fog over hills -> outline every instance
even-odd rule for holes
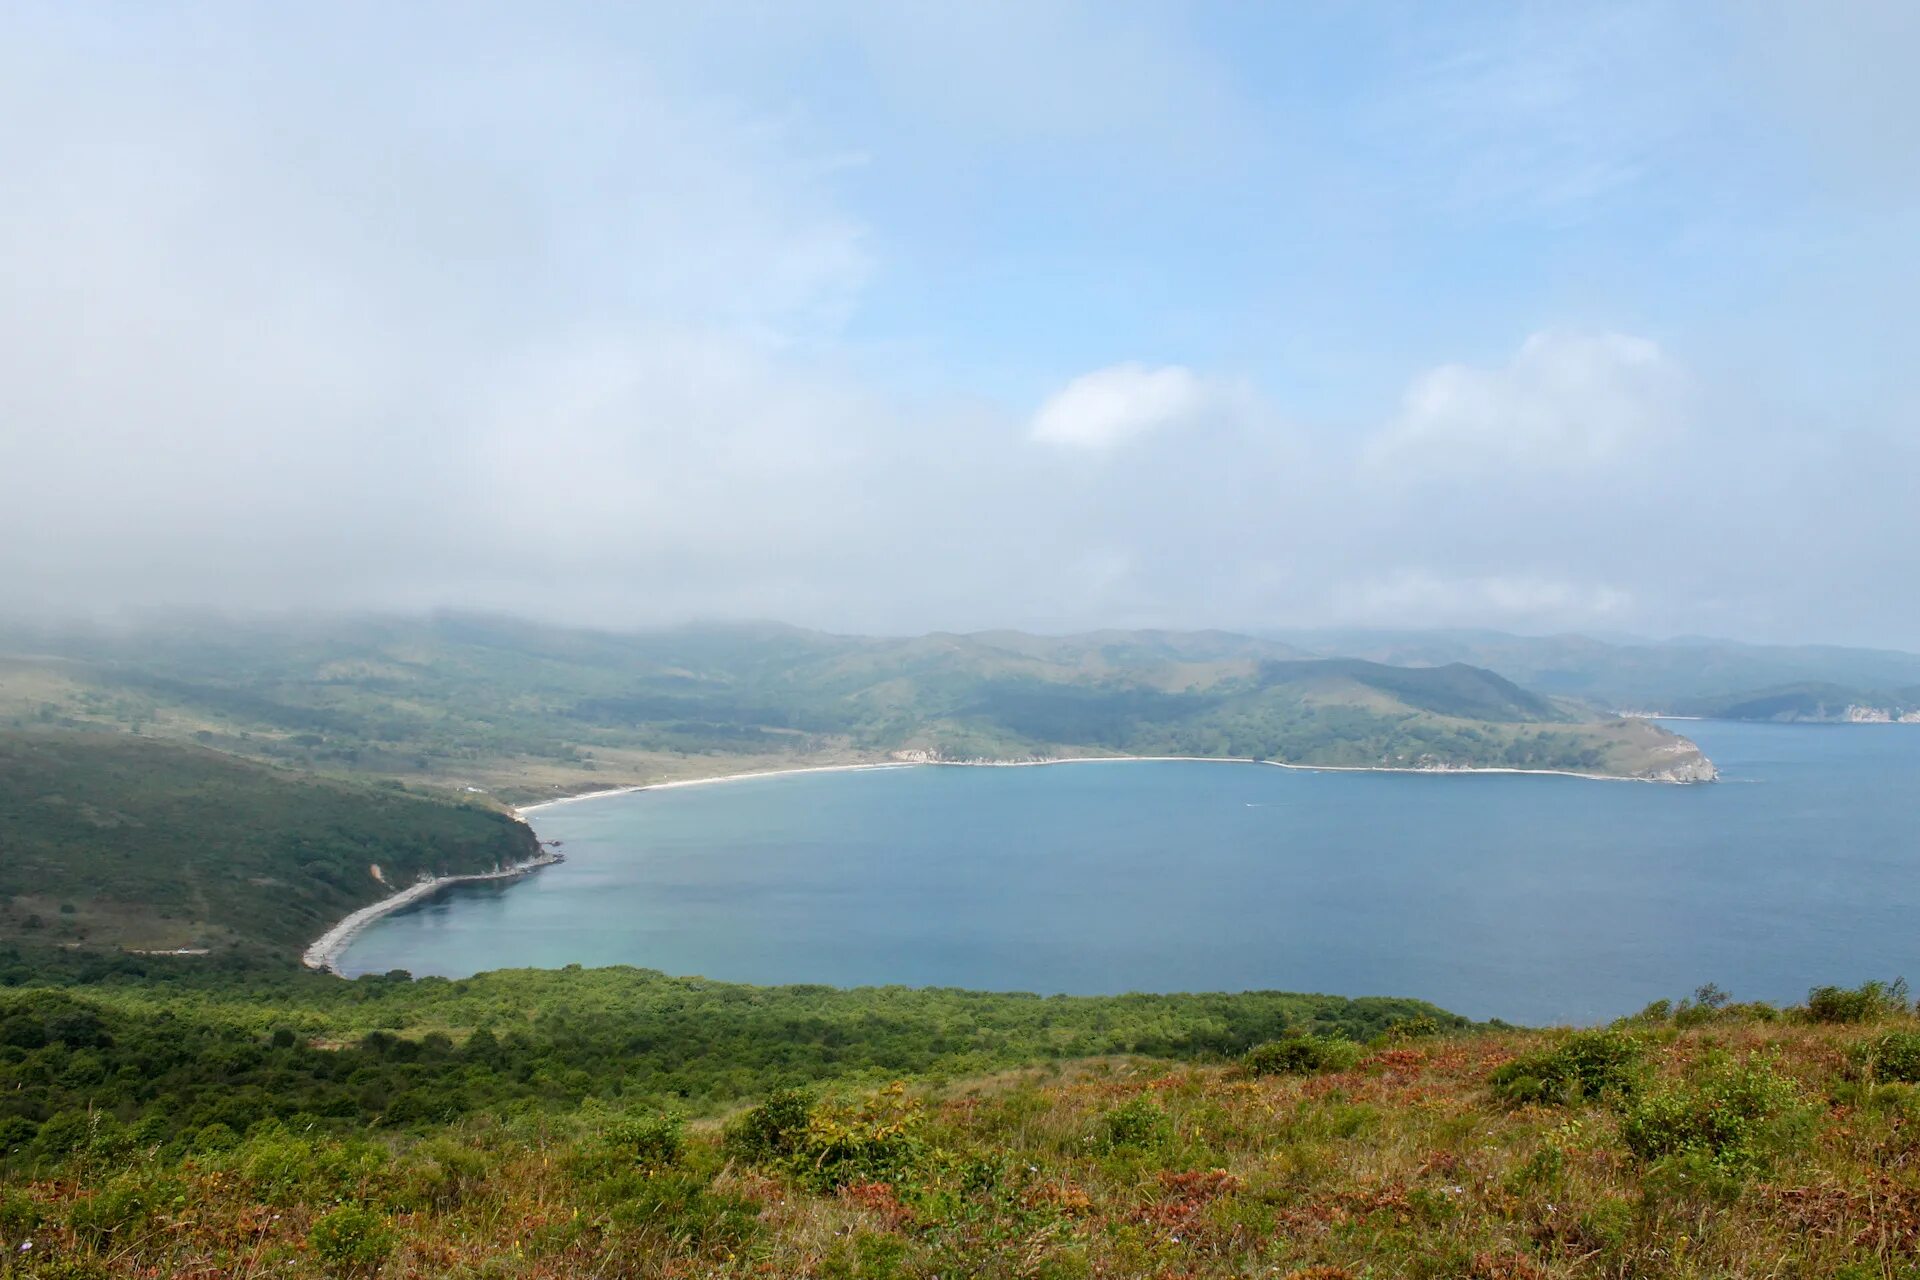
[[[1844,19],[1801,5],[1566,5],[1527,15],[1405,7],[1388,24],[1362,11],[1255,7],[1207,18],[1178,7],[838,6],[477,12],[427,3],[397,15],[211,4],[203,21],[25,3],[0,18],[0,151],[11,179],[0,219],[0,576],[9,612],[100,617],[127,608],[498,610],[604,627],[767,616],[858,633],[1121,627],[1462,626],[1920,644],[1914,577],[1917,372],[1903,335],[1919,279],[1912,6],[1863,1]]]
[[[1825,646],[1768,646],[1697,637],[1658,641],[1627,639],[1602,640],[1583,635],[1528,637],[1489,631],[1346,630],[1274,633],[1285,642],[1314,653],[1363,656],[1381,662],[1417,665],[1464,662],[1485,666],[1541,692],[1579,697],[1602,705],[1712,715],[1761,695],[1803,685],[1821,685],[1824,702],[1843,707],[1849,702],[1914,702],[1913,687],[1920,684],[1920,655],[1896,651]]]

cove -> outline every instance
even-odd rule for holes
[[[1117,761],[1014,769],[932,767],[781,776],[594,798],[533,813],[540,837],[564,841],[568,861],[517,883],[461,886],[375,923],[344,954],[342,970],[456,977],[499,967],[627,964],[746,983],[904,984],[1073,993],[1266,989],[1417,996],[1470,1016],[1533,1023],[1602,1021],[1713,980],[1739,997],[1795,1002],[1814,984],[1920,974],[1920,730],[1910,726],[1801,726],[1690,722],[1682,727],[1722,768],[1721,784],[1683,787],[1532,776],[1305,773],[1252,764]]]

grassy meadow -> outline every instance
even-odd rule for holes
[[[100,1108],[62,1121],[9,1154],[0,1217],[9,1273],[22,1276],[920,1277],[1482,1277],[1899,1277],[1920,1266],[1920,1027],[1900,990],[1819,991],[1801,1010],[1729,1005],[1715,993],[1589,1032],[1470,1028],[1425,1015],[1396,1018],[1370,1034],[1302,1021],[1243,1054],[1101,1054],[995,1070],[777,1087],[748,1102],[717,1104],[636,1096],[482,1109],[445,1123],[342,1124],[311,1115],[184,1130]],[[10,1020],[0,1061],[18,1079],[24,1054]],[[447,1044],[438,1080],[460,1079],[462,1046]]]

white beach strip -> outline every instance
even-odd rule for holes
[[[350,913],[320,937],[303,953],[302,962],[308,968],[339,974],[338,962],[353,939],[373,921],[457,883],[518,879],[537,869],[562,861],[561,855],[548,853],[529,861],[488,872],[432,877],[418,882],[374,903]]]
[[[1139,756],[1114,755],[1106,756],[1044,758],[999,761],[993,760],[931,761],[925,763],[939,767],[973,767],[992,768],[1029,767],[1068,764],[1105,763],[1168,762],[1235,763],[1257,763],[1252,758],[1236,757],[1173,755]]]
[[[513,811],[520,817],[560,805],[639,792],[703,786],[729,782],[803,774],[889,770],[928,767],[959,768],[1018,768],[1073,764],[1159,762],[1264,764],[1297,771],[1425,774],[1433,775],[1494,774],[1571,777],[1599,781],[1671,783],[1672,779],[1618,775],[1583,771],[1491,766],[1350,766],[1288,762],[1240,757],[1176,755],[1109,755],[998,760],[905,760],[798,767],[728,774],[602,789],[521,806]]]
[[[797,767],[737,773],[608,788],[518,806],[512,811],[519,817],[557,806],[638,792],[704,786],[722,783],[803,774],[890,770],[930,767],[976,767],[995,768],[1030,767],[1061,764],[1189,761],[1213,763],[1256,763],[1250,757],[1142,756],[1113,755],[1009,760],[900,760]]]
[[[516,807],[516,817],[552,807],[588,800],[645,791],[672,789],[789,775],[901,769],[914,767],[923,762],[905,761],[882,761],[818,766],[807,766],[719,775],[602,789]]]
[[[1097,756],[1052,758],[1010,761],[935,761],[928,764],[952,767],[1023,767],[1061,764],[1172,761],[1262,764],[1298,771],[1444,775],[1461,774],[1502,774],[1569,777],[1601,781],[1663,782],[1667,779],[1563,770],[1486,766],[1350,766],[1293,763],[1244,757],[1192,756]]]

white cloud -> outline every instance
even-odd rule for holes
[[[1031,438],[1063,447],[1103,451],[1157,431],[1190,423],[1214,409],[1221,402],[1222,391],[1183,366],[1146,367],[1132,362],[1111,366],[1077,377],[1045,401],[1031,421]]]
[[[1185,24],[1076,4],[875,18],[872,7],[616,18],[564,4],[535,22],[428,4],[395,19],[375,10],[219,7],[201,23],[16,4],[0,21],[0,611],[198,602],[239,607],[496,606],[613,624],[755,614],[852,630],[1137,624],[1265,626],[1351,619],[1793,633],[1821,617],[1910,646],[1914,383],[1899,346],[1915,242],[1901,140],[1914,131],[1895,39],[1878,38],[1875,90],[1808,136],[1856,132],[1871,219],[1776,225],[1801,207],[1735,164],[1720,115],[1668,135],[1672,95],[1638,91],[1685,60],[1621,61],[1643,28],[1601,15],[1593,40],[1566,40],[1549,15],[1504,44],[1493,20],[1467,31],[1451,59],[1357,138],[1377,76],[1319,99],[1233,82],[1238,52],[1176,38]],[[1365,407],[1412,371],[1544,324],[1543,287],[1572,315],[1657,315],[1662,339],[1563,330],[1412,378],[1398,412]],[[1007,413],[1006,389],[1087,349],[1176,353],[1193,363],[1096,368]],[[1859,32],[1834,22],[1818,76],[1734,141],[1750,141],[1851,72]],[[1479,222],[1552,215],[1554,237],[1504,225],[1487,241]],[[1631,211],[1625,239],[1562,232]],[[1460,303],[1437,338],[1431,297]]]
[[[1490,622],[1505,626],[1558,628],[1586,626],[1616,621],[1630,611],[1634,601],[1629,591],[1604,583],[1581,582],[1534,574],[1493,574],[1481,576],[1447,576],[1424,570],[1403,570],[1340,587],[1334,594],[1329,613],[1346,622],[1376,625],[1485,625]]]
[[[1510,363],[1495,370],[1449,363],[1420,374],[1405,393],[1400,413],[1370,444],[1367,457],[1374,465],[1446,472],[1513,468],[1574,470],[1612,462],[1682,426],[1687,379],[1652,340],[1615,333],[1592,335],[1537,333],[1526,340]]]

